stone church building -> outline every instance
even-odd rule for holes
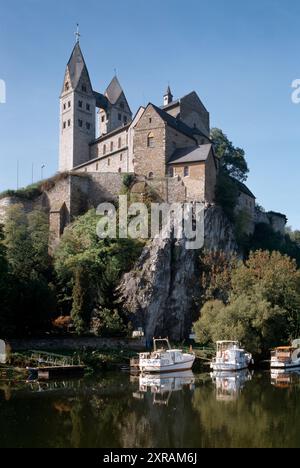
[[[174,100],[170,88],[166,90],[161,108],[150,102],[146,107],[140,107],[134,116],[116,75],[103,94],[94,91],[79,43],[78,41],[73,50],[66,69],[60,100],[60,139],[59,172],[69,171],[95,174],[114,173],[120,174],[131,173],[148,181],[161,180],[172,178],[180,182],[181,192],[181,201],[187,200],[213,202],[218,164],[214,154],[210,137],[210,123],[209,114],[198,96],[194,91],[180,99]]]
[[[148,187],[155,191],[161,201],[172,203],[174,202],[197,201],[210,205],[214,204],[218,164],[210,137],[210,115],[197,94],[193,91],[179,99],[174,100],[169,85],[163,97],[161,106],[150,103],[145,107],[140,107],[134,116],[125,94],[116,75],[103,93],[94,91],[80,45],[78,40],[74,47],[67,65],[60,97],[60,125],[59,170],[57,176],[42,183],[41,194],[32,200],[26,200],[13,196],[0,199],[0,222],[4,222],[7,207],[16,203],[22,203],[27,212],[35,208],[44,208],[49,214],[52,249],[57,244],[66,226],[75,217],[98,205],[102,202],[115,200],[123,187],[123,178],[125,174],[133,174],[136,182],[131,189],[133,193],[141,195]],[[255,209],[255,197],[245,185],[240,183],[237,209],[248,212],[250,221],[248,231],[253,233],[255,222],[264,222],[273,226],[275,230],[284,231],[286,217],[277,213],[257,213]]]

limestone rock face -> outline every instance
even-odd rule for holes
[[[237,251],[238,247],[237,246],[234,230],[234,228],[232,224],[224,213],[221,207],[217,206],[212,206],[205,211],[205,248],[208,250],[219,250],[228,253]]]
[[[199,275],[198,266],[199,250],[186,250],[185,245],[185,239],[176,240],[172,235],[170,239],[156,238],[149,242],[143,251],[133,270],[124,275],[118,289],[120,300],[124,307],[132,316],[132,320],[135,326],[143,328],[147,339],[151,340],[155,336],[166,336],[175,341],[179,341],[189,336],[197,307],[197,302],[199,291]],[[207,209],[205,213],[205,248],[212,250],[222,250],[228,252],[236,250],[236,245],[232,227],[221,209],[213,206]]]

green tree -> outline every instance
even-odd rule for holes
[[[91,312],[91,302],[90,291],[89,276],[86,271],[83,267],[79,265],[75,270],[75,274],[72,300],[72,308],[71,315],[74,325],[77,334],[79,335],[87,331],[89,324]]]
[[[55,253],[55,268],[60,285],[60,305],[64,311],[74,310],[74,289],[79,267],[83,268],[89,287],[89,316],[94,310],[110,310],[113,316],[116,300],[115,289],[122,274],[130,269],[141,252],[143,244],[135,240],[127,239],[99,239],[96,232],[96,228],[99,218],[94,210],[91,210],[84,215],[79,217],[65,230],[60,243]],[[100,317],[103,324],[103,318],[107,313]],[[76,297],[81,296],[77,292]],[[105,325],[101,328],[105,329]]]
[[[6,251],[6,255],[11,273],[18,278],[26,278],[30,277],[33,270],[33,250],[31,240],[28,231],[28,221],[22,205],[12,205],[7,211],[7,217],[4,229]]]
[[[245,152],[241,148],[235,147],[225,134],[220,129],[214,128],[211,131],[211,138],[213,142],[215,154],[219,161],[219,171],[217,179],[215,196],[217,204],[221,206],[228,217],[231,221],[235,222],[235,210],[237,203],[239,191],[236,181],[243,182],[247,179],[247,175],[249,171],[245,156]]]
[[[231,274],[237,263],[237,259],[234,254],[230,254],[220,251],[204,251],[200,253],[199,269],[201,272],[200,279],[201,301],[203,304],[207,301],[212,300],[220,300],[225,303],[228,302],[228,298],[231,288]]]
[[[294,260],[277,252],[258,251],[250,254],[249,258],[245,263],[239,262],[231,271],[231,284],[227,304],[222,300],[211,300],[205,303],[202,309],[200,319],[195,323],[195,328],[198,339],[203,343],[213,342],[222,339],[235,339],[240,341],[255,353],[267,353],[269,348],[288,341],[293,338],[298,336],[300,329],[300,273]]]
[[[32,256],[33,266],[36,271],[42,273],[48,272],[51,265],[51,260],[49,254],[49,223],[47,214],[41,210],[35,210],[28,214],[27,218],[28,226],[28,233],[30,240],[32,248],[33,258]]]
[[[234,146],[233,144],[223,132],[222,130],[215,128],[211,129],[211,138],[213,142],[216,156],[219,159],[221,168],[223,173],[236,179],[243,182],[247,179],[247,174],[249,171],[247,163],[245,157],[245,153],[243,149]]]
[[[7,219],[4,229],[4,243],[8,270],[7,289],[7,300],[9,315],[8,325],[10,324],[9,333],[18,335],[31,334],[49,329],[51,320],[55,315],[56,307],[55,292],[51,282],[51,266],[48,254],[48,223],[46,215],[42,212],[37,211],[26,215],[22,205],[13,205],[7,212]]]
[[[14,329],[14,325],[12,319],[10,315],[9,302],[9,297],[10,293],[11,285],[10,277],[8,271],[8,265],[6,257],[6,249],[3,241],[4,237],[3,232],[3,228],[4,227],[0,226],[0,305],[0,329],[2,334],[2,338],[9,334]]]
[[[255,230],[253,234],[248,239],[244,244],[244,249],[246,257],[251,250],[252,251],[260,250],[277,251],[283,254],[285,254],[294,259],[295,259],[300,268],[300,246],[297,242],[295,238],[288,233],[284,235],[279,232],[275,232],[271,226],[264,223],[260,223],[255,226]]]

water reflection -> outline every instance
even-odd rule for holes
[[[252,375],[248,369],[237,372],[221,371],[215,371],[211,373],[211,377],[216,389],[216,400],[225,402],[235,400],[238,398],[246,383],[252,379]]]
[[[285,389],[291,388],[293,386],[298,384],[300,380],[300,369],[272,369],[271,372],[271,384],[276,387],[278,388]]]
[[[192,371],[187,371],[183,372],[178,372],[170,374],[166,374],[142,375],[139,376],[139,394],[143,394],[148,392],[148,389],[153,395],[153,405],[168,405],[172,394],[174,392],[182,391],[184,386],[187,386],[190,390],[194,390],[195,379],[194,375]],[[137,394],[135,392],[133,397],[138,398]]]
[[[159,376],[132,377],[120,372],[89,377],[78,381],[35,383],[0,381],[0,447],[85,447],[124,448],[147,447],[151,448],[228,447],[300,447],[300,371],[272,374],[268,371],[251,374],[218,375],[184,373]]]

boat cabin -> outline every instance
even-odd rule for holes
[[[219,341],[215,344],[217,344],[217,358],[221,358],[224,357],[225,353],[229,351],[234,350],[236,351],[240,349],[240,343],[237,341]]]
[[[278,361],[283,362],[290,362],[292,359],[292,355],[294,351],[294,348],[290,346],[284,346],[282,347],[278,347],[271,351],[271,358],[276,358]]]

